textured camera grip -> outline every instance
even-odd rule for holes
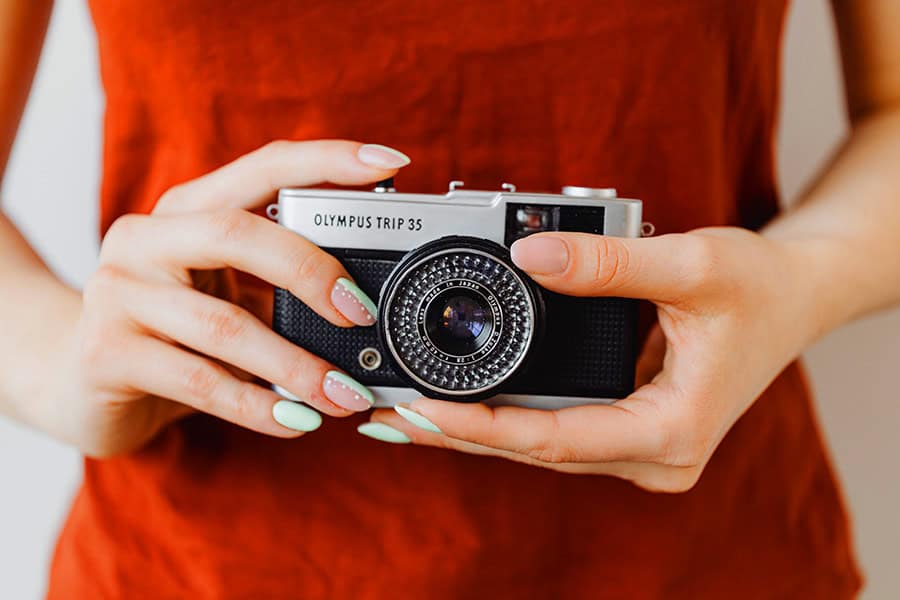
[[[516,392],[538,394],[618,398],[624,397],[633,391],[635,370],[637,337],[638,301],[619,298],[585,298],[560,295],[544,290],[547,315],[544,337],[536,354],[529,359],[526,374],[515,384]]]
[[[402,385],[401,381],[388,366],[385,353],[380,344],[375,327],[363,327],[343,328],[333,325],[318,315],[302,302],[285,289],[275,289],[273,329],[291,342],[308,350],[341,368],[365,385]],[[341,261],[359,287],[376,302],[382,285],[397,261],[366,258],[342,258]],[[360,351],[366,348],[375,348],[382,354],[382,365],[373,371],[363,369],[358,360]]]

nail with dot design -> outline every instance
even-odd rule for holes
[[[374,396],[370,390],[349,376],[338,371],[330,371],[326,374],[323,384],[323,391],[330,401],[337,405],[349,410],[356,411],[368,410],[374,403]]]
[[[365,326],[371,326],[376,322],[377,308],[374,302],[353,282],[346,278],[339,278],[333,287],[330,296],[332,303],[339,312],[356,325]]]

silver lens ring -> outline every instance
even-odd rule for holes
[[[461,246],[436,248],[433,253],[424,248],[422,254],[408,264],[400,264],[383,291],[380,310],[381,330],[385,345],[397,366],[423,393],[459,399],[487,395],[512,377],[523,363],[534,343],[538,308],[533,284],[524,279],[511,264],[504,248],[493,244],[498,250],[492,252],[485,241],[480,247]],[[446,326],[448,322],[438,323],[447,297],[451,302],[458,297],[483,310],[484,327],[471,335],[474,351],[447,352],[428,330]],[[471,325],[471,321],[462,321],[463,325]]]

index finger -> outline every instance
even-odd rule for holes
[[[410,160],[405,154],[386,146],[343,140],[317,140],[313,141],[278,141],[272,142],[208,174],[172,188],[160,197],[153,214],[181,213],[226,208],[255,208],[269,201],[280,188],[309,186],[327,182],[342,185],[359,185],[389,178],[400,168],[409,164]]]

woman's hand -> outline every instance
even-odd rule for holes
[[[59,407],[62,426],[55,428],[90,455],[105,456],[137,448],[174,420],[196,409],[271,436],[294,437],[318,427],[322,418],[312,409],[283,399],[253,378],[274,382],[312,406],[331,416],[345,416],[370,407],[371,394],[325,361],[284,340],[247,308],[234,283],[234,269],[287,289],[336,326],[372,325],[374,318],[371,300],[353,285],[341,263],[300,236],[247,210],[268,203],[280,187],[311,185],[325,181],[355,186],[389,177],[410,161],[402,154],[384,147],[345,141],[274,142],[200,179],[176,186],[163,195],[151,215],[126,215],[115,222],[102,243],[99,268],[84,288],[82,312],[68,341],[70,362],[55,393],[68,401]],[[218,298],[199,290],[216,290]]]
[[[650,335],[638,363],[638,389],[630,396],[611,405],[594,405],[547,411],[419,399],[394,411],[378,410],[372,418],[403,432],[392,441],[407,441],[485,455],[491,455],[568,472],[607,474],[621,477],[652,490],[681,491],[691,488],[724,435],[785,366],[818,334],[821,324],[817,322],[809,254],[803,244],[777,242],[738,228],[714,228],[644,239],[625,239],[574,233],[544,233],[521,240],[512,245],[513,260],[545,288],[575,296],[617,296],[648,299],[656,304],[660,324]]]

